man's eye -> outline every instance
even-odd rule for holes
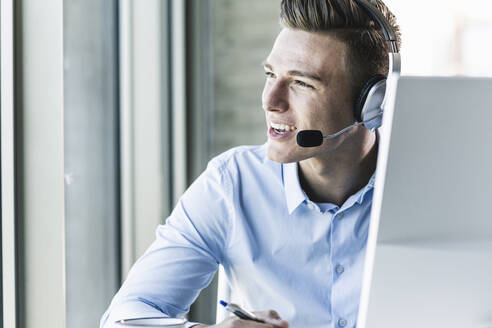
[[[302,87],[310,89],[314,89],[314,87],[304,82],[299,80],[295,80],[295,84],[296,84]]]
[[[269,78],[274,78],[275,76],[275,74],[271,72],[267,71],[265,71],[265,75]]]

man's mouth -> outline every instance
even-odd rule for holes
[[[295,126],[286,124],[274,123],[270,123],[270,127],[268,132],[268,136],[273,139],[280,139],[289,138],[293,135],[294,135],[297,129]]]
[[[272,123],[270,124],[272,128],[276,133],[281,135],[286,133],[290,131],[295,131],[296,129],[296,127],[294,126],[283,124]]]

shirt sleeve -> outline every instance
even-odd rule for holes
[[[123,319],[149,317],[178,317],[188,312],[190,306],[197,297],[200,291],[208,285],[222,260],[228,242],[227,238],[230,224],[230,203],[228,199],[232,192],[232,183],[217,161],[211,161],[204,172],[181,197],[165,224],[157,227],[155,240],[140,259],[133,265],[125,281],[101,319],[100,328],[110,328],[115,321]]]

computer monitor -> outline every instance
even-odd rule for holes
[[[386,110],[382,130],[367,252],[357,328],[474,327],[481,328],[492,327],[492,79],[472,78],[400,77],[393,105]]]

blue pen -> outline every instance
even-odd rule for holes
[[[228,303],[222,300],[220,300],[220,304],[225,307],[226,310],[233,313],[234,314],[238,317],[245,320],[256,321],[256,322],[265,323],[265,321],[257,317],[252,313],[244,309],[238,305],[233,303]]]

